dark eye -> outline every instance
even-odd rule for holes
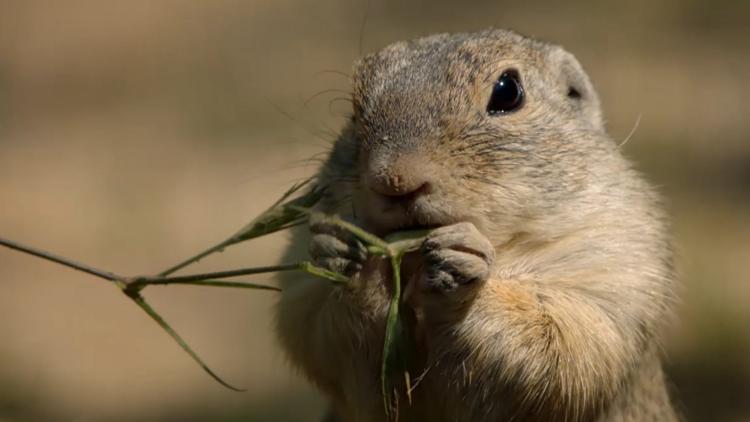
[[[568,97],[574,99],[580,99],[583,97],[582,96],[581,92],[577,89],[571,86],[568,89]]]
[[[487,111],[490,116],[495,115],[508,113],[518,109],[523,105],[524,95],[524,91],[519,79],[518,73],[513,70],[504,72],[494,84],[491,96],[487,106]]]

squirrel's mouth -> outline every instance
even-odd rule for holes
[[[364,201],[358,213],[358,218],[366,229],[379,236],[383,237],[395,232],[413,230],[432,229],[462,221],[444,212],[444,208],[432,201],[425,200],[426,198],[405,202],[396,203],[383,201],[379,201],[377,197]]]
[[[423,230],[427,231],[441,227],[449,224],[431,224],[427,225],[423,224],[406,224],[399,226],[394,229],[390,230],[382,235],[387,236],[394,233],[408,231],[419,231]]]
[[[428,230],[437,228],[452,223],[439,223],[425,224],[407,219],[402,220],[395,218],[383,218],[383,216],[379,216],[376,218],[365,218],[363,222],[366,229],[379,237],[385,237],[396,232],[418,230]]]

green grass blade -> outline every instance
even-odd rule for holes
[[[167,276],[212,254],[223,251],[227,247],[252,239],[270,234],[307,222],[308,214],[301,211],[297,207],[306,208],[312,207],[321,199],[325,189],[316,185],[312,186],[307,192],[296,198],[289,200],[287,199],[304,187],[312,182],[313,177],[293,186],[278,200],[264,212],[252,220],[233,235],[221,242],[161,272],[159,276]]]
[[[344,220],[336,216],[323,214],[309,209],[309,207],[303,207],[296,205],[290,205],[290,208],[306,214],[319,216],[321,220],[327,223],[338,226],[348,231],[367,245],[382,249],[386,255],[391,255],[390,245],[384,240],[360,228],[355,225]]]
[[[402,255],[399,254],[390,258],[393,275],[393,288],[391,300],[387,315],[381,366],[381,392],[384,404],[387,420],[394,420],[397,415],[397,400],[398,394],[392,376],[395,371],[395,362],[398,357],[398,340],[401,334],[399,315],[399,306],[401,295],[401,291],[400,268]]]
[[[299,269],[315,276],[323,278],[336,283],[350,283],[350,278],[343,275],[326,269],[321,267],[316,266],[308,261],[304,261],[299,264]]]
[[[188,281],[197,281],[211,279],[220,279],[237,277],[249,275],[262,274],[277,272],[299,270],[299,263],[293,264],[284,264],[260,267],[250,267],[238,269],[196,274],[190,274],[178,276],[164,277],[142,277],[136,280],[134,284],[145,285],[159,285],[181,283]]]
[[[158,274],[160,276],[167,276],[187,266],[198,262],[202,259],[214,253],[220,252],[224,250],[227,246],[231,245],[228,240],[226,240],[205,250],[163,271]]]
[[[389,245],[390,250],[395,254],[403,254],[414,251],[420,248],[426,237],[431,230],[429,229],[424,229],[420,230],[413,230],[397,232],[387,236],[385,240]]]
[[[164,319],[147,303],[141,295],[129,295],[129,297],[154,320],[173,339],[193,360],[199,364],[202,369],[212,377],[212,378],[225,387],[234,391],[243,392],[247,390],[235,387],[229,384],[212,371],[194,351]]]
[[[308,216],[300,209],[306,209],[315,205],[322,197],[324,189],[317,186],[314,186],[303,195],[283,203],[278,202],[272,206],[245,226],[232,236],[229,240],[232,244],[262,236],[281,230],[290,226],[297,225],[305,222]],[[283,198],[287,198],[303,185],[297,185],[291,190],[284,194]]]
[[[262,290],[281,291],[281,289],[277,287],[249,282],[236,281],[236,282],[220,280],[196,280],[192,281],[180,281],[165,283],[163,284],[171,284],[192,285],[218,287],[239,288]]]

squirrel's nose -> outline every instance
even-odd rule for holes
[[[427,193],[431,189],[430,172],[426,165],[421,165],[416,157],[407,155],[391,160],[371,165],[368,179],[368,183],[373,191],[383,196],[400,200],[411,199],[419,195]]]
[[[381,195],[394,199],[404,199],[414,197],[423,193],[426,193],[429,189],[429,183],[425,181],[413,180],[405,181],[397,176],[385,179],[379,179],[374,183],[371,184],[371,189]]]

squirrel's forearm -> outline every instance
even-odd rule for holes
[[[585,415],[593,415],[616,394],[625,379],[637,363],[644,344],[639,315],[625,315],[613,302],[611,309],[604,308],[599,299],[577,290],[528,281],[489,280],[466,308],[463,315],[452,323],[443,319],[430,328],[430,349],[435,361],[443,362],[439,367],[455,372],[449,379],[462,379],[466,389],[480,388],[487,401],[506,402],[510,412],[533,420],[534,415],[560,415],[559,420],[577,420]],[[473,373],[467,374],[459,369],[471,367]],[[515,402],[508,404],[508,391]],[[446,359],[457,362],[445,364]]]

